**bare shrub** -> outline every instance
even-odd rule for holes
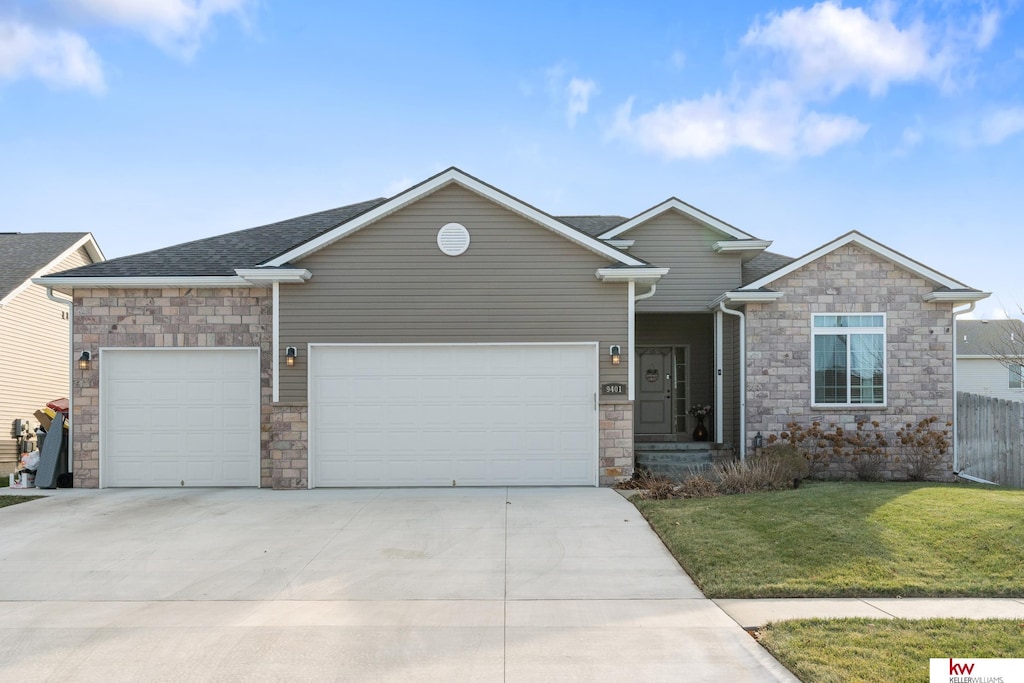
[[[950,422],[946,422],[944,426],[935,426],[939,421],[937,417],[933,416],[918,422],[916,426],[909,422],[899,429],[896,434],[903,448],[907,475],[913,481],[925,481],[935,476],[939,469],[944,456],[950,448],[949,434]]]
[[[827,475],[832,463],[850,463],[858,479],[879,480],[885,463],[889,458],[888,448],[889,443],[879,422],[863,420],[857,422],[855,430],[850,430],[833,422],[823,429],[821,422],[814,421],[807,428],[796,422],[787,423],[785,431],[778,436],[770,435],[768,440],[771,448],[779,446],[788,446],[794,449],[808,461],[808,475],[818,478]]]
[[[770,445],[752,459],[763,459],[769,462],[776,463],[779,469],[779,474],[782,479],[793,482],[794,489],[798,486],[800,481],[808,477],[810,473],[810,465],[808,459],[793,445],[779,442]]]

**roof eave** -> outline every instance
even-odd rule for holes
[[[71,294],[72,290],[93,288],[101,289],[154,288],[213,288],[265,286],[252,283],[239,276],[229,276],[158,277],[118,277],[114,276],[94,277],[48,277],[34,278],[32,282],[65,294]]]
[[[771,246],[772,241],[764,240],[723,240],[713,243],[712,248],[715,253],[738,253],[744,255],[750,254],[755,255],[764,251]]]
[[[991,296],[991,292],[973,291],[942,290],[926,293],[922,296],[922,300],[926,302],[938,302],[969,303],[976,302],[982,300]]]
[[[707,307],[713,309],[719,307],[720,303],[735,304],[741,305],[751,303],[770,303],[779,300],[785,296],[784,292],[771,291],[767,290],[749,291],[734,291],[724,293],[711,302]]]
[[[313,276],[310,270],[294,268],[259,268],[257,269],[236,269],[235,274],[252,284],[258,286],[276,283],[301,283],[307,281]]]
[[[598,269],[595,273],[596,277],[603,282],[614,283],[627,282],[631,281],[641,283],[654,283],[669,272],[669,268],[656,268],[652,267],[640,268],[620,268],[606,268]]]

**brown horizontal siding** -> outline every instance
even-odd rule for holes
[[[726,291],[741,286],[741,259],[736,254],[715,254],[712,244],[726,238],[676,211],[667,211],[622,236],[635,241],[630,253],[657,266],[669,268],[670,272],[659,281],[654,297],[637,302],[636,312],[706,312],[709,303]]]
[[[449,186],[315,253],[297,264],[314,273],[310,282],[280,287],[280,345],[302,348],[296,368],[281,368],[280,400],[305,401],[307,343],[415,343],[600,342],[601,381],[626,382],[627,365],[610,366],[606,347],[618,343],[625,353],[628,330],[626,285],[600,283],[594,271],[610,265],[610,261],[463,188]],[[437,230],[448,221],[461,223],[470,231],[470,248],[462,256],[448,257],[436,245]]]

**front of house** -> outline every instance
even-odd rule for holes
[[[75,486],[258,486],[278,488],[381,486],[604,485],[632,476],[637,442],[687,442],[696,425],[691,406],[711,405],[709,445],[718,452],[743,455],[757,433],[777,433],[792,419],[853,420],[865,413],[893,423],[909,415],[951,415],[954,308],[986,296],[853,232],[797,260],[770,253],[765,242],[673,198],[633,218],[603,216],[553,217],[454,168],[397,195],[41,278],[39,283],[74,297],[74,353],[89,351],[88,368],[73,370],[73,451]]]

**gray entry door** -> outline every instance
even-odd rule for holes
[[[638,348],[637,355],[636,375],[638,418],[635,431],[640,434],[672,434],[672,390],[673,352],[671,348]]]

